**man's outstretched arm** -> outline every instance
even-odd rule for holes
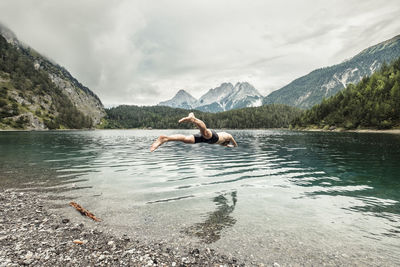
[[[238,145],[233,137],[231,137],[231,140],[230,140],[234,147],[238,147]]]
[[[228,140],[229,140],[229,143],[225,146],[228,147],[236,147],[238,146],[235,140],[231,135]]]

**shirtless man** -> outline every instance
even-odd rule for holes
[[[217,133],[213,130],[207,129],[205,123],[199,119],[195,117],[193,113],[189,113],[189,115],[179,120],[179,123],[185,122],[189,122],[194,124],[200,129],[200,133],[193,135],[187,136],[179,134],[168,136],[163,135],[159,136],[157,140],[151,145],[150,151],[152,152],[160,146],[166,142],[173,141],[178,141],[190,144],[200,143],[217,144],[228,147],[236,147],[238,146],[232,135],[225,132],[221,132]]]

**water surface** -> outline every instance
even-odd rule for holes
[[[105,131],[47,132],[0,132],[0,186],[5,187],[24,187],[45,188],[58,194],[68,195],[92,211],[108,225],[154,240],[161,239],[196,242],[261,261],[267,261],[284,256],[295,261],[301,255],[312,255],[316,252],[334,256],[365,259],[380,257],[392,263],[399,262],[400,246],[400,136],[387,134],[302,132],[262,130],[231,131],[240,146],[236,149],[204,144],[188,145],[180,143],[167,143],[153,153],[149,152],[150,143],[160,134],[195,133],[194,130],[111,130]]]

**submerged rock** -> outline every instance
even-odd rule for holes
[[[167,243],[143,244],[133,237],[129,237],[125,234],[121,238],[90,228],[90,224],[79,224],[71,225],[69,219],[64,218],[53,212],[50,206],[50,202],[46,199],[46,195],[29,191],[22,193],[18,193],[12,190],[0,190],[0,248],[0,266],[16,266],[20,265],[43,266],[114,266],[136,266],[141,265],[146,266],[202,266],[206,265],[217,266],[240,266],[235,259],[219,255],[213,249],[207,249],[207,253],[198,248],[170,248]]]

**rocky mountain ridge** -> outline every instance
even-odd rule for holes
[[[209,90],[197,100],[197,99],[192,96],[184,90],[179,90],[177,94],[170,100],[158,103],[161,106],[167,106],[176,108],[195,109],[206,112],[221,112],[240,108],[261,106],[263,97],[252,85],[247,82],[239,82],[234,85],[231,83],[223,83],[217,87]]]
[[[276,103],[289,105],[307,109],[321,102],[324,98],[328,98],[344,88],[350,83],[355,84],[359,82],[364,76],[369,76],[381,67],[383,63],[389,63],[400,57],[400,34],[391,39],[365,49],[355,56],[339,64],[315,70],[310,73],[295,80],[280,89],[273,92],[264,98],[263,104],[269,104]]]
[[[197,104],[198,100],[192,96],[187,92],[184,90],[179,90],[173,98],[169,100],[162,102],[159,103],[160,106],[166,106],[173,107],[177,108],[190,109]]]

